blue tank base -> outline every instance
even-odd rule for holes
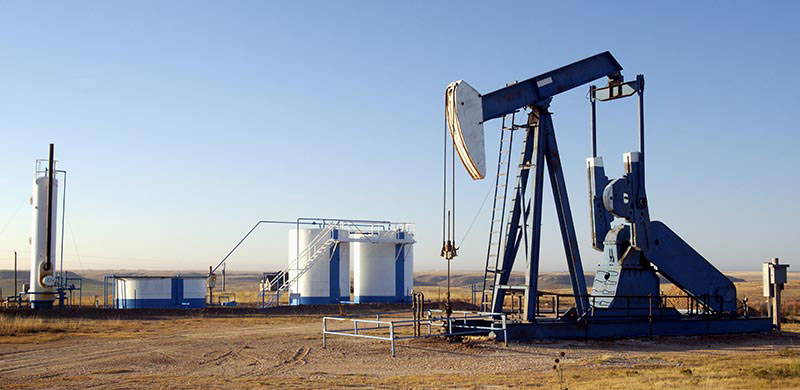
[[[340,298],[334,297],[292,297],[290,300],[289,305],[293,306],[304,305],[317,305],[334,304],[345,303]]]
[[[407,303],[411,302],[411,296],[354,296],[354,302],[357,303]]]
[[[584,339],[615,339],[672,336],[689,336],[735,334],[758,333],[770,332],[773,328],[771,318],[766,317],[733,318],[671,317],[653,319],[652,323],[646,319],[605,319],[586,322],[580,322],[573,320],[540,319],[533,323],[513,323],[507,325],[507,335],[510,340]],[[502,332],[497,332],[497,341],[502,341],[503,337]]]
[[[35,300],[30,303],[32,309],[48,309],[53,308],[54,302],[55,301],[49,300]]]
[[[200,309],[206,307],[206,303],[205,298],[196,298],[194,299],[184,299],[176,302],[175,300],[169,299],[116,299],[117,308],[122,309]]]

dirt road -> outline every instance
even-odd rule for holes
[[[788,359],[788,364],[800,364],[800,334],[678,338],[592,342],[578,341],[503,345],[483,340],[452,344],[442,340],[416,340],[399,343],[396,359],[390,356],[388,342],[336,337],[329,338],[328,349],[322,349],[320,316],[274,316],[248,315],[241,317],[168,318],[125,320],[90,320],[91,332],[58,334],[50,338],[37,335],[0,338],[0,387],[9,389],[162,388],[166,389],[303,388],[557,388],[558,374],[553,368],[554,360],[564,351],[561,368],[571,389],[602,385],[611,388],[659,388],[659,384],[669,387],[670,379],[701,388],[715,383],[738,388],[737,381],[729,375],[752,376],[758,382],[758,362]],[[773,388],[794,388],[800,378],[770,378],[768,374],[762,379]],[[725,374],[725,366],[735,374]]]

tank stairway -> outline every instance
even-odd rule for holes
[[[502,123],[502,130],[500,136],[500,148],[498,160],[494,196],[486,261],[481,302],[481,311],[491,311],[493,290],[497,273],[502,271],[498,269],[502,245],[505,234],[503,227],[505,220],[511,155],[513,143],[515,113],[503,116]],[[517,177],[517,187],[519,182],[519,177]],[[513,211],[513,197],[511,206]]]
[[[300,277],[310,270],[319,259],[324,257],[334,244],[334,250],[339,241],[331,237],[331,233],[336,227],[336,225],[329,225],[320,231],[318,235],[313,238],[307,247],[303,249],[294,260],[282,270],[278,274],[270,283],[267,291],[263,290],[259,293],[263,294],[272,293],[268,300],[264,302],[263,307],[278,306],[280,297],[285,291],[289,290],[292,285],[296,284]],[[308,260],[300,267],[297,266],[301,260],[308,255]],[[285,278],[285,282],[281,283],[284,274],[291,276]],[[290,270],[295,272],[290,274]]]

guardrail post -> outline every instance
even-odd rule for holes
[[[449,318],[448,316],[448,331],[451,336],[453,332],[452,327],[452,318]]]
[[[326,317],[323,317],[322,323],[323,333],[323,349],[326,349],[327,344],[326,341],[327,328],[326,327]]]
[[[471,289],[471,303],[474,307],[475,303],[476,299],[475,300],[476,286],[475,284],[472,284],[470,285]]]
[[[353,320],[354,326],[354,335],[358,335],[358,320]]]
[[[556,319],[559,319],[560,315],[559,306],[559,296],[557,293],[555,296],[555,304],[554,308]]]
[[[504,337],[504,346],[508,346],[507,326],[507,318],[506,314],[503,314],[501,317],[503,329]]]
[[[394,324],[393,322],[389,322],[390,331],[391,347],[391,355],[394,359],[395,355],[395,345],[394,328]]]

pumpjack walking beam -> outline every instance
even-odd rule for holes
[[[544,165],[546,163],[554,197],[578,314],[583,314],[588,308],[587,291],[553,125],[551,114],[548,109],[553,96],[603,77],[609,77],[612,83],[622,79],[620,73],[622,68],[610,52],[604,52],[557,69],[495,91],[482,96],[464,81],[457,81],[448,86],[448,125],[462,161],[473,179],[482,179],[485,173],[483,142],[483,123],[525,107],[530,108],[522,160],[518,170],[518,186],[515,190],[512,210],[507,229],[503,256],[498,267],[486,271],[495,273],[495,281],[491,299],[491,312],[502,312],[506,290],[525,290],[524,318],[528,321],[534,321],[536,312],[539,257],[541,242],[540,232]],[[508,286],[511,271],[522,240],[529,240],[530,256],[526,271],[526,281],[524,286]],[[532,198],[526,201],[526,193],[529,181],[532,188]],[[531,234],[526,234],[526,226],[531,226]],[[525,223],[529,216],[532,220],[530,224]],[[533,180],[529,179],[532,169]]]

